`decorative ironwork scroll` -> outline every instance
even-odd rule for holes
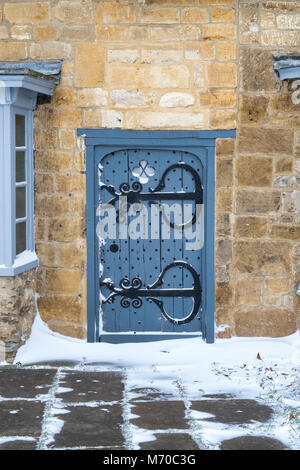
[[[129,184],[125,182],[119,186],[119,191],[112,185],[106,185],[101,182],[100,190],[107,190],[113,197],[106,203],[114,206],[120,196],[126,196],[128,205],[143,201],[156,202],[159,200],[179,201],[193,201],[197,204],[203,204],[203,190],[200,177],[197,171],[189,165],[183,162],[178,162],[168,167],[164,172],[158,184],[155,188],[150,188],[148,192],[142,192],[143,186],[140,182],[136,181],[132,183],[131,189]],[[165,180],[169,172],[175,168],[184,169],[192,175],[195,185],[195,190],[192,192],[167,192],[162,191],[166,186]],[[191,220],[177,227],[178,228],[182,228],[190,224],[195,224],[197,216],[196,210]],[[174,228],[174,222],[168,221],[171,227]]]
[[[100,286],[104,286],[112,292],[107,298],[103,300],[103,304],[113,303],[117,296],[121,296],[120,305],[124,308],[128,308],[132,302],[133,308],[140,308],[143,304],[142,298],[146,298],[147,301],[155,303],[160,310],[164,318],[173,324],[180,325],[188,323],[194,319],[198,312],[201,304],[202,290],[199,277],[193,267],[184,261],[178,260],[165,267],[153,284],[149,285],[145,288],[142,288],[142,280],[138,277],[134,278],[131,283],[128,278],[123,278],[120,282],[120,287],[116,287],[113,281],[109,280],[100,281]],[[176,288],[162,289],[164,276],[166,272],[175,267],[181,267],[188,270],[191,274],[193,279],[193,288]],[[193,299],[193,305],[191,311],[183,318],[173,318],[165,309],[164,302],[156,297],[178,297],[187,298],[189,297]]]

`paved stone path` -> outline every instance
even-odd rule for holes
[[[61,367],[53,368],[27,368],[5,367],[0,369],[0,450],[53,449],[107,449],[186,450],[207,449],[195,429],[197,418],[193,418],[193,412],[209,413],[204,420],[208,422],[222,423],[229,426],[241,426],[241,436],[222,441],[220,449],[228,450],[265,449],[263,450],[286,449],[282,443],[267,436],[245,435],[245,426],[253,421],[264,423],[272,418],[273,412],[271,408],[254,400],[238,399],[230,395],[204,395],[198,400],[189,401],[182,390],[180,399],[174,395],[162,393],[154,388],[130,388],[127,382],[125,373],[118,371],[84,371]]]

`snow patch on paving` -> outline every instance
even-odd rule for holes
[[[57,414],[63,414],[68,413],[68,410],[65,410],[62,403],[62,399],[56,397],[57,390],[59,389],[59,382],[61,378],[62,373],[58,370],[52,386],[49,391],[47,396],[43,418],[42,423],[42,429],[38,445],[38,450],[43,450],[47,449],[47,446],[52,443],[55,439],[55,435],[60,433],[64,425],[64,421],[61,419],[56,417]]]
[[[24,441],[35,442],[36,440],[35,438],[26,436],[6,436],[4,437],[0,437],[0,445],[1,445],[8,442],[19,441]]]
[[[56,393],[59,394],[67,393],[73,391],[73,389],[71,388],[61,386],[57,388]]]

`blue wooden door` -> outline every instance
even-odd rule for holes
[[[190,245],[196,245],[189,238],[195,230],[197,220],[192,221],[198,204],[198,219],[203,215],[203,166],[199,157],[190,153],[176,150],[146,149],[127,149],[110,153],[100,161],[98,169],[99,181],[98,188],[99,192],[98,197],[102,204],[112,204],[120,212],[120,195],[127,198],[128,236],[124,239],[119,238],[119,217],[116,218],[116,238],[107,237],[104,244],[101,239],[99,249],[101,264],[102,322],[103,331],[107,333],[120,332],[161,332],[165,333],[200,332],[202,319],[201,308],[202,293],[201,278],[203,259],[201,245],[196,249],[190,249]],[[201,153],[204,159],[207,150],[202,149]]]
[[[86,134],[87,179],[88,277],[88,341],[104,340],[115,342],[137,340],[161,339],[189,335],[202,335],[209,343],[214,341],[214,149],[216,137],[234,137],[234,131],[209,131],[205,132],[131,131],[79,130],[79,135]],[[108,216],[107,206],[112,210],[110,220]]]

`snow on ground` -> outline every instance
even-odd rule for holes
[[[300,332],[281,338],[246,338],[216,339],[215,344],[208,344],[198,338],[158,341],[143,343],[110,344],[106,343],[88,343],[84,340],[64,336],[51,331],[37,314],[32,330],[32,333],[26,344],[19,349],[15,362],[19,362],[24,365],[32,363],[55,361],[75,361],[120,367],[152,367],[169,368],[177,366],[184,370],[189,369],[193,370],[192,377],[200,373],[204,379],[207,373],[212,379],[216,374],[212,371],[214,364],[220,363],[225,367],[230,367],[254,364],[258,365],[257,353],[265,361],[271,361],[279,363],[285,363],[289,366],[300,366]]]
[[[31,337],[18,353],[15,362],[24,365],[55,361],[79,361],[81,367],[94,370],[115,369],[122,369],[126,375],[126,388],[128,394],[133,396],[132,388],[153,388],[169,394],[173,399],[180,397],[187,401],[201,398],[203,394],[229,393],[238,398],[256,398],[271,406],[275,412],[274,419],[267,423],[255,423],[244,430],[244,434],[268,435],[281,440],[294,449],[300,449],[300,332],[281,338],[245,338],[217,339],[214,344],[207,344],[199,338],[193,338],[142,343],[113,344],[103,343],[87,343],[83,340],[66,337],[51,331],[38,315],[33,326]],[[216,447],[220,440],[241,435],[241,428],[205,421],[205,416],[191,411],[190,418],[196,434],[210,448]],[[203,427],[205,427],[205,438],[203,438]],[[132,428],[131,433],[136,434]]]

